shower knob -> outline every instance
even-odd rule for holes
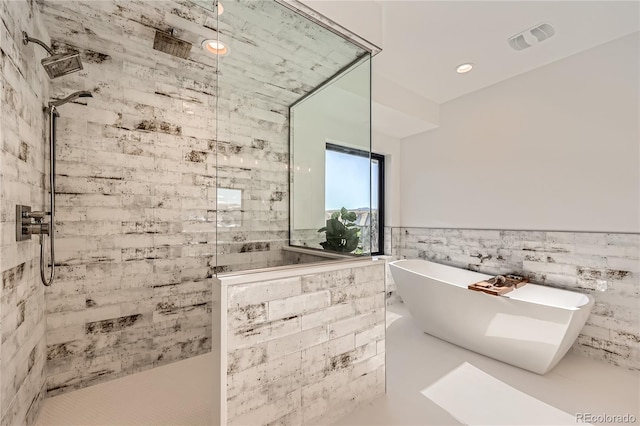
[[[22,230],[23,234],[30,235],[38,235],[42,234],[49,235],[50,233],[50,228],[49,223],[40,222],[42,223],[31,224],[22,226]]]

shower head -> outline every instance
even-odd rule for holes
[[[42,59],[42,64],[50,78],[52,79],[66,75],[83,69],[83,68],[79,52],[68,52],[68,53],[56,55]]]
[[[54,101],[50,101],[48,104],[49,107],[58,107],[74,100],[78,98],[87,97],[93,97],[91,93],[87,91],[79,91],[75,92],[63,99]]]
[[[41,60],[42,65],[49,76],[52,79],[66,75],[83,69],[82,63],[80,59],[80,54],[76,51],[71,51],[61,54],[55,54],[50,47],[43,42],[37,39],[29,37],[27,33],[23,31],[23,44],[27,45],[29,42],[33,42],[44,48],[50,56]]]
[[[173,36],[173,29],[168,33],[156,30],[154,41],[153,49],[169,54],[182,59],[187,59],[189,55],[192,46],[191,43],[179,39]]]

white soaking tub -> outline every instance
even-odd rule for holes
[[[594,302],[590,295],[533,284],[527,284],[502,296],[495,296],[466,289],[469,284],[485,280],[492,276],[422,260],[401,260],[390,263],[390,267],[400,295],[411,314],[424,332],[457,345],[518,367],[540,374],[546,374],[562,359],[577,338],[588,317]]]

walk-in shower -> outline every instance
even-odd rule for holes
[[[62,99],[50,101],[46,110],[49,115],[49,132],[50,166],[49,176],[50,188],[50,211],[32,211],[30,206],[16,205],[16,238],[18,242],[30,239],[32,235],[39,235],[40,251],[40,276],[43,284],[48,287],[53,283],[55,272],[55,238],[54,234],[55,212],[55,205],[56,123],[56,119],[59,115],[56,108],[81,97],[93,97],[89,91],[77,91]],[[23,44],[26,45],[30,42],[34,42],[44,48],[50,56],[41,60],[41,62],[50,78],[57,78],[83,69],[79,52],[75,51],[56,55],[48,45],[37,39],[29,37],[27,33],[23,32]],[[46,273],[44,235],[49,235],[50,257],[50,268],[48,277]],[[45,216],[50,216],[49,223],[45,222]]]

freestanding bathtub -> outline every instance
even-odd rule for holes
[[[495,296],[466,289],[469,284],[485,280],[492,276],[422,260],[401,260],[390,263],[390,267],[400,295],[411,314],[424,332],[454,344],[507,363],[540,374],[546,374],[560,361],[574,343],[586,321],[594,302],[590,295],[533,284],[527,284],[502,296]]]

